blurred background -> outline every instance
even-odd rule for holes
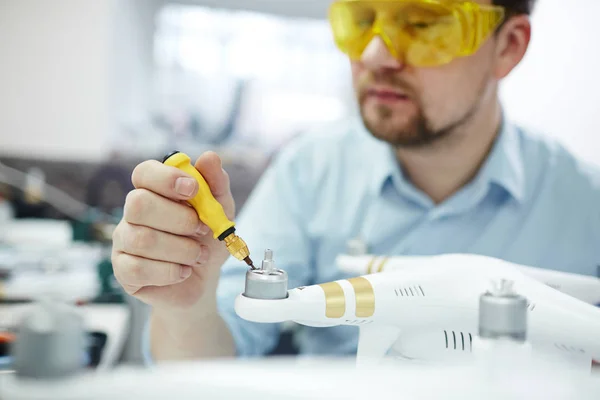
[[[0,272],[4,285],[0,307],[0,337],[5,343],[24,303],[41,293],[68,296],[82,302],[90,332],[90,365],[105,366],[120,361],[141,362],[139,341],[146,310],[144,306],[123,295],[114,281],[110,259],[110,235],[121,215],[124,198],[131,188],[130,175],[134,166],[144,159],[159,159],[171,149],[181,149],[194,158],[206,149],[219,152],[231,177],[233,194],[239,210],[272,157],[289,139],[312,126],[345,118],[356,113],[347,60],[335,50],[326,19],[328,0],[0,0]],[[514,121],[557,138],[587,162],[600,163],[600,100],[600,54],[597,43],[600,28],[595,19],[600,12],[598,0],[541,0],[533,17],[534,29],[530,52],[501,88],[506,112]]]

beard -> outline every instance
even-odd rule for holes
[[[360,110],[362,121],[367,129],[373,136],[390,144],[395,147],[425,147],[435,142],[448,135],[451,130],[450,127],[442,129],[433,129],[429,120],[423,114],[419,108],[418,113],[400,127],[394,119],[394,111],[391,107],[384,105],[377,105],[373,113],[367,114],[365,108],[361,102]]]
[[[392,75],[376,74],[368,76],[358,84],[357,89],[361,117],[365,127],[375,138],[384,141],[397,148],[419,148],[428,147],[450,136],[456,130],[468,122],[476,112],[478,101],[474,102],[459,118],[440,127],[436,127],[433,121],[425,115],[423,105],[419,98],[409,85],[401,79]],[[372,105],[368,111],[365,104],[367,99],[366,91],[368,84],[377,83],[401,90],[409,96],[417,111],[403,121],[399,121],[393,107],[385,104]],[[481,90],[477,99],[483,94]]]

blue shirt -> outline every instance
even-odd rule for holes
[[[265,248],[272,248],[277,266],[289,272],[289,288],[347,278],[347,274],[337,269],[334,261],[337,255],[344,252],[348,241],[359,236],[368,244],[370,253],[386,255],[430,255],[448,253],[471,253],[491,256],[526,265],[594,276],[600,263],[600,168],[583,163],[551,139],[525,131],[509,123],[504,124],[486,161],[473,181],[441,204],[436,204],[405,178],[390,146],[372,137],[359,122],[353,121],[300,136],[282,150],[263,176],[242,210],[237,222],[238,231],[259,263]],[[234,298],[243,291],[246,267],[234,258],[224,265],[218,293],[219,308],[233,335],[239,356],[264,355],[278,343],[280,325],[252,323],[242,320],[234,313]],[[326,328],[302,327],[298,337],[300,353],[310,355],[349,355],[356,352],[358,331],[355,327],[341,326]]]

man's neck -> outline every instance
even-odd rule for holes
[[[412,148],[400,148],[396,150],[396,155],[406,176],[414,185],[425,193],[437,204],[441,203],[453,195],[474,178],[487,157],[498,134],[501,122],[501,112],[499,104],[487,111],[481,110],[469,120],[469,122],[429,147],[416,149]]]

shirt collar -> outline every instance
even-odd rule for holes
[[[517,127],[504,120],[499,134],[497,137],[491,152],[483,166],[477,179],[483,182],[490,182],[495,184],[502,188],[512,196],[516,200],[520,202],[524,199],[525,190],[524,162],[521,150],[520,136]]]
[[[524,162],[522,156],[518,128],[503,119],[500,131],[489,155],[474,181],[475,185],[485,185],[494,184],[503,189],[516,200],[521,202],[525,194]],[[390,180],[396,185],[406,186],[410,185],[403,176],[392,148],[386,143],[376,139],[365,129],[364,133],[370,137],[367,155],[374,164],[372,181],[373,189],[381,193],[385,184]],[[398,187],[401,192],[405,187]]]

